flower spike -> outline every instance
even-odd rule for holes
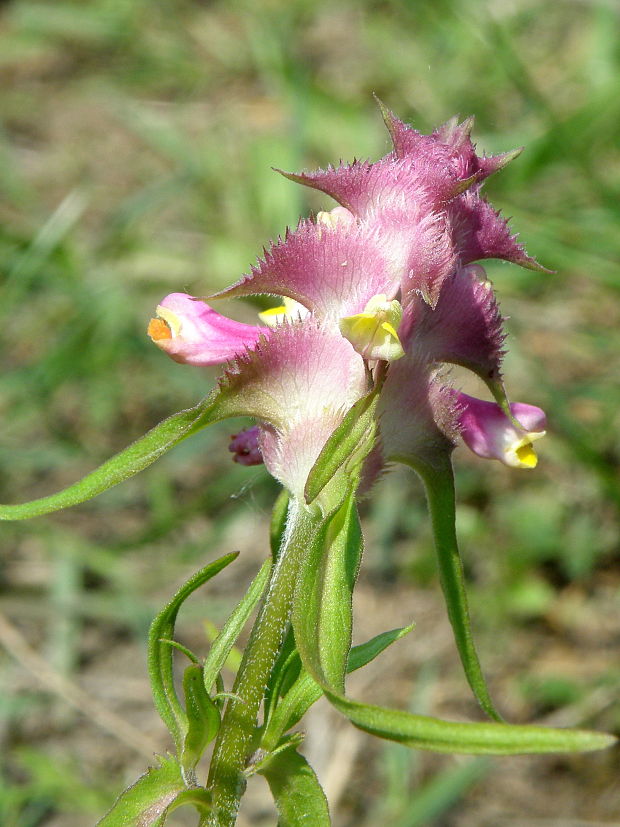
[[[250,273],[218,296],[274,295],[283,297],[284,304],[259,314],[267,329],[230,321],[191,297],[176,293],[164,300],[149,329],[153,339],[176,360],[196,364],[210,364],[233,358],[220,387],[228,415],[254,415],[262,424],[230,445],[237,461],[248,462],[263,455],[270,471],[294,491],[303,491],[302,478],[330,433],[367,387],[367,362],[391,362],[381,370],[381,447],[373,455],[378,470],[381,458],[411,462],[444,462],[462,430],[465,442],[473,432],[473,406],[466,411],[439,373],[442,363],[457,363],[475,372],[485,381],[498,402],[497,409],[524,442],[503,451],[502,458],[518,463],[534,462],[527,452],[528,436],[540,432],[524,426],[521,433],[503,389],[501,373],[504,337],[501,316],[492,288],[477,260],[496,257],[535,269],[544,269],[524,251],[502,217],[479,195],[482,180],[508,162],[517,152],[489,158],[478,155],[471,139],[474,118],[451,119],[428,136],[403,123],[380,102],[382,112],[394,149],[378,162],[360,161],[287,177],[331,195],[340,206],[304,221],[273,243]]]

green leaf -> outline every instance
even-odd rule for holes
[[[193,787],[184,790],[175,797],[166,810],[161,820],[153,827],[159,827],[164,824],[167,816],[175,810],[182,806],[193,805],[200,815],[207,815],[212,809],[212,797],[209,791],[203,787]]]
[[[348,477],[355,476],[362,462],[372,447],[376,431],[376,410],[379,394],[374,390],[355,403],[347,413],[342,422],[326,442],[309,475],[305,487],[304,493],[307,504],[311,504],[334,478],[341,467],[347,474],[341,485],[337,487],[340,495],[335,506],[345,497],[348,486]]]
[[[326,797],[314,772],[304,757],[292,748],[277,753],[273,758],[268,758],[265,765],[258,770],[267,780],[279,813],[278,827],[329,827],[331,823]]]
[[[442,466],[435,468],[425,465],[416,465],[415,469],[422,479],[426,489],[442,588],[457,647],[468,682],[480,706],[493,720],[502,721],[501,716],[495,709],[483,674],[473,640],[464,576],[455,529],[455,501],[454,478],[450,460],[447,456]]]
[[[237,551],[217,559],[191,577],[177,592],[169,603],[156,617],[150,627],[148,645],[148,668],[155,705],[162,719],[171,732],[178,750],[181,750],[188,725],[187,716],[180,703],[174,686],[173,665],[173,650],[167,641],[173,637],[177,614],[184,601],[198,588],[217,574],[239,556]]]
[[[394,629],[379,634],[362,644],[352,647],[349,655],[347,667],[347,673],[355,671],[373,661],[380,654],[393,643],[399,640],[408,634],[415,628],[415,623],[408,626]]]
[[[588,751],[604,748],[614,743],[616,739],[610,735],[584,730],[565,730],[529,725],[513,725],[495,722],[483,723],[456,723],[353,701],[326,689],[327,698],[359,728],[379,737],[399,742],[412,748],[454,753],[507,755],[512,754]]]
[[[351,642],[352,620],[352,593],[359,569],[362,554],[363,540],[354,496],[350,495],[331,518],[322,522],[317,540],[311,544],[300,561],[300,569],[292,609],[292,620],[296,640],[311,638],[318,658],[317,666],[329,684],[344,692],[344,679]]]
[[[196,654],[191,650],[187,647],[177,641],[169,639],[160,638],[160,642],[164,643],[181,652],[192,662],[196,664],[200,664],[200,660]]]
[[[152,429],[144,436],[116,455],[78,482],[52,495],[21,504],[13,505],[0,505],[0,520],[20,520],[43,515],[84,502],[102,493],[111,487],[135,475],[150,465],[166,452],[187,437],[222,417],[217,406],[217,396],[213,395],[194,407],[180,412],[168,418]]]
[[[212,798],[210,792],[203,787],[198,786],[187,789],[182,792],[171,802],[165,815],[167,815],[182,806],[191,805],[195,807],[200,814],[208,814],[212,809]]]
[[[321,636],[312,631],[320,628],[322,607],[318,601],[311,599],[302,607],[299,601],[292,615],[297,646],[305,669],[321,687],[329,701],[358,727],[376,736],[399,742],[414,748],[446,752],[493,754],[506,754],[587,751],[610,746],[616,739],[606,734],[580,730],[562,730],[533,726],[511,725],[500,723],[455,723],[354,701],[344,696],[338,674],[334,669],[331,657],[326,658],[320,647]],[[292,527],[292,536],[289,542],[289,553],[294,552],[300,564],[308,557],[318,561],[329,551],[323,546],[330,538],[325,525],[330,523],[319,515],[305,512],[298,525]]]
[[[150,769],[131,786],[121,794],[111,809],[98,823],[97,827],[128,827],[128,825],[138,825],[146,827],[162,824],[169,807],[176,798],[186,790],[179,764],[172,757],[160,758],[160,766]]]
[[[220,724],[220,714],[218,708],[204,688],[202,667],[193,663],[185,669],[183,680],[183,686],[185,701],[185,709],[187,720],[187,732],[185,736],[181,757],[181,763],[184,773],[193,771],[201,757],[206,746],[216,737]]]
[[[204,664],[203,671],[204,684],[206,691],[210,692],[241,631],[261,598],[270,577],[272,562],[269,558],[264,563],[240,602],[233,611],[218,635],[213,642]]]
[[[269,718],[261,742],[261,747],[268,751],[275,748],[283,734],[297,724],[309,709],[323,694],[322,687],[304,670],[286,693]],[[381,633],[364,643],[351,648],[347,665],[347,673],[354,671],[371,662],[390,645],[407,634],[413,629],[413,625]]]

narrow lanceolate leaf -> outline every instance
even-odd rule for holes
[[[242,599],[233,611],[213,642],[204,664],[203,671],[203,680],[206,691],[210,692],[241,631],[261,598],[269,579],[271,571],[271,559],[267,559],[264,563]]]
[[[564,730],[530,725],[513,725],[493,722],[489,723],[456,723],[377,706],[359,703],[325,689],[326,695],[333,705],[349,718],[354,725],[376,736],[401,743],[412,748],[451,753],[507,755],[513,754],[591,751],[607,747],[617,740],[611,735],[586,730],[568,729]]]
[[[321,687],[304,669],[301,674],[288,690],[269,718],[261,742],[261,747],[268,751],[273,750],[277,745],[282,735],[298,723],[311,706],[324,694]],[[354,671],[371,662],[390,645],[412,631],[413,625],[406,627],[387,631],[376,636],[364,643],[351,648],[347,665],[347,673]]]
[[[299,638],[311,639],[318,655],[320,669],[330,684],[344,692],[344,679],[351,642],[352,610],[352,593],[360,565],[363,541],[354,497],[350,493],[342,506],[331,518],[323,522],[320,532],[320,540],[311,544],[300,561],[300,569],[292,609],[292,621],[296,640],[299,646]]]
[[[363,703],[345,697],[340,685],[331,679],[332,663],[330,658],[326,658],[320,647],[321,637],[312,631],[320,628],[321,620],[320,603],[310,599],[305,606],[306,617],[300,617],[300,603],[296,605],[292,615],[297,645],[305,669],[320,686],[329,701],[358,727],[378,737],[402,743],[413,748],[437,751],[476,754],[509,754],[587,751],[609,746],[616,740],[605,734],[581,730],[564,730],[525,725],[511,725],[500,723],[456,723]],[[289,551],[301,562],[305,556],[312,554],[316,560],[322,556],[316,545],[323,546],[329,535],[324,526],[325,520],[319,516],[306,513],[302,524],[298,528],[299,543],[294,532],[289,542]]]
[[[416,469],[425,484],[433,531],[441,584],[457,647],[467,679],[478,702],[484,711],[494,720],[503,720],[495,709],[484,678],[473,640],[463,570],[458,547],[455,528],[455,498],[453,473],[449,457],[446,458],[441,469],[418,465]]]
[[[187,720],[187,731],[184,740],[181,758],[181,765],[185,773],[192,771],[200,759],[205,748],[215,737],[218,731],[220,723],[220,714],[218,708],[205,689],[203,680],[202,667],[196,664],[192,664],[185,669],[183,680],[183,687],[185,702],[185,709]]]
[[[295,750],[291,748],[280,752],[268,761],[259,771],[267,780],[279,813],[278,827],[327,827],[331,824],[327,801],[323,791],[314,772],[304,757]]]
[[[239,556],[237,551],[224,556],[216,560],[198,572],[182,586],[167,605],[157,616],[150,627],[148,646],[148,668],[155,705],[162,719],[171,732],[178,750],[182,749],[188,726],[187,716],[178,698],[174,684],[173,667],[173,649],[167,641],[173,637],[177,614],[184,601],[198,588],[217,574]]]
[[[304,492],[308,504],[313,502],[343,466],[348,476],[355,473],[357,468],[371,449],[376,430],[376,409],[379,395],[373,391],[354,404],[338,427],[326,442],[308,477]],[[347,479],[343,480],[344,489],[343,498],[346,491]]]
[[[172,758],[168,757],[161,760],[160,766],[150,769],[134,784],[122,793],[112,808],[98,823],[97,827],[128,827],[128,825],[140,825],[140,827],[150,827],[163,821],[170,805],[179,794],[183,793],[185,786],[179,764]]]
[[[43,515],[82,503],[102,493],[111,487],[135,475],[150,465],[166,452],[188,436],[198,431],[218,418],[216,411],[216,398],[210,397],[194,407],[180,412],[168,418],[150,430],[147,434],[79,481],[57,493],[25,503],[13,505],[0,505],[0,519],[9,520],[20,520]]]

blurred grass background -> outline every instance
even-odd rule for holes
[[[121,0],[38,2],[15,0],[0,5],[0,339],[2,344],[0,498],[7,503],[46,494],[78,478],[168,414],[195,403],[212,385],[216,373],[176,365],[153,347],[143,332],[156,304],[167,292],[211,293],[246,272],[264,243],[328,200],[272,173],[271,166],[293,170],[387,152],[389,142],[371,93],[423,131],[456,114],[477,116],[474,138],[488,154],[526,145],[524,155],[487,184],[487,193],[513,220],[530,252],[557,274],[545,276],[495,262],[489,264],[510,332],[506,375],[511,396],[546,408],[550,424],[535,473],[518,473],[457,452],[460,530],[481,657],[500,705],[512,720],[538,719],[612,729],[619,724],[620,645],[618,539],[620,434],[620,271],[618,267],[620,10],[613,0],[396,2]],[[186,614],[185,634],[201,636],[201,620],[220,623],[266,551],[266,524],[276,488],[262,469],[243,469],[229,462],[226,422],[183,444],[140,477],[73,511],[2,529],[2,606],[12,625],[2,633],[0,692],[0,824],[77,826],[94,823],[122,788],[146,768],[149,744],[130,750],[122,721],[129,721],[165,751],[169,744],[151,709],[143,659],[145,634],[153,614],[179,583],[207,560],[238,547],[242,557]],[[618,822],[620,791],[611,753],[577,758],[523,758],[481,762],[411,753],[340,727],[321,706],[312,719],[308,750],[335,803],[335,825],[559,825]],[[367,554],[356,606],[361,637],[416,619],[418,629],[359,686],[359,693],[447,716],[477,716],[459,672],[440,598],[421,490],[413,476],[398,472],[383,481],[366,507]],[[252,792],[243,824],[268,825],[276,821],[261,788]],[[106,727],[86,720],[99,704],[116,711],[120,719]],[[81,712],[69,706],[67,685],[83,688]],[[250,321],[256,308],[235,304],[236,317]]]

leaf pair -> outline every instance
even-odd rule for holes
[[[122,793],[111,810],[99,821],[97,827],[128,827],[128,825],[139,825],[139,827],[163,827],[166,819],[174,810],[183,805],[193,805],[202,816],[211,811],[211,795],[203,788],[187,788],[178,763],[173,757],[160,758],[159,766],[150,769],[134,784]]]
[[[265,727],[261,741],[261,747],[268,752],[274,750],[278,745],[282,736],[298,723],[310,708],[323,694],[323,689],[302,666],[298,652],[294,650],[286,668],[297,673],[297,677],[286,690],[281,698],[267,716]],[[349,653],[346,670],[347,674],[357,670],[371,662],[389,646],[409,633],[414,628],[413,624],[406,627],[383,632],[362,644],[352,647]]]
[[[533,726],[492,723],[455,723],[355,701],[346,696],[343,689],[344,668],[351,625],[351,593],[361,553],[357,514],[351,494],[336,514],[327,519],[306,512],[300,534],[305,538],[304,548],[297,550],[300,569],[292,619],[296,642],[304,667],[321,688],[330,702],[359,728],[379,737],[399,742],[415,748],[449,752],[503,754],[586,751],[609,746],[615,739],[605,734],[580,730],[562,730]],[[331,636],[338,627],[343,631],[334,640]],[[308,523],[314,521],[314,531],[310,532]]]
[[[176,690],[174,678],[173,647],[170,643],[173,639],[176,619],[181,606],[192,593],[236,559],[239,553],[231,553],[214,561],[191,577],[177,592],[171,600],[157,616],[150,627],[148,646],[148,668],[155,705],[162,719],[170,731],[178,752],[182,751],[184,742],[189,730],[188,714],[181,703]],[[188,678],[188,685],[193,687],[195,678]],[[191,691],[195,696],[197,691],[194,687]]]
[[[179,806],[191,804],[203,815],[209,811],[212,797],[206,789],[196,784],[195,769],[206,747],[216,737],[220,724],[220,709],[217,695],[211,697],[210,692],[214,684],[220,684],[220,672],[239,634],[262,595],[269,578],[271,561],[265,562],[240,603],[235,609],[214,641],[202,666],[192,653],[175,643],[173,639],[178,612],[188,597],[237,558],[238,553],[231,553],[214,561],[198,572],[183,585],[152,623],[149,634],[148,651],[148,669],[156,708],[171,733],[176,746],[177,756],[160,759],[160,766],[151,769],[120,796],[112,809],[100,823],[100,827],[120,827],[129,824],[138,824],[144,827],[161,827],[170,813]],[[180,648],[194,661],[183,670],[183,704],[175,688],[173,655],[175,648]]]
[[[261,747],[268,755],[254,771],[266,778],[280,814],[279,827],[305,827],[309,822],[315,827],[330,827],[329,811],[323,791],[314,772],[304,757],[296,751],[294,740],[282,750],[277,747],[282,744],[282,736],[300,721],[309,709],[323,694],[323,689],[303,667],[299,675],[279,702],[267,720],[261,741]],[[409,632],[413,626],[382,633],[369,641],[351,649],[347,665],[347,672],[355,671],[373,660],[391,644]],[[298,652],[294,651],[293,658],[299,662]]]

